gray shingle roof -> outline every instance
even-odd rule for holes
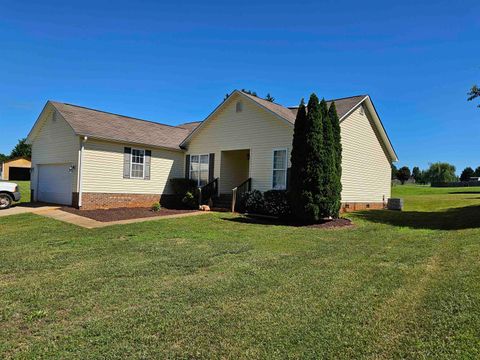
[[[148,145],[179,150],[180,145],[195,128],[202,123],[201,121],[186,123],[177,126],[173,126],[116,114],[60,102],[49,101],[70,125],[77,135],[108,140]],[[243,94],[267,109],[294,124],[298,107],[286,107],[257,97],[249,94]],[[341,118],[367,95],[360,95],[334,100],[329,100],[328,103],[335,102],[339,118]]]
[[[281,105],[267,101],[263,99],[244,93],[247,96],[268,109],[286,119],[292,123],[294,123],[298,109],[298,106],[292,107],[285,107]],[[348,97],[339,99],[327,100],[328,106],[334,101],[336,106],[338,117],[341,118],[345,115],[363,99],[368,95],[358,95],[356,96]]]
[[[71,126],[77,135],[124,142],[141,144],[176,149],[180,149],[179,145],[188,135],[192,129],[191,127],[177,127],[115,114],[69,104],[51,101],[51,103]]]

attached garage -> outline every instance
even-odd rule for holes
[[[37,201],[66,205],[72,205],[72,181],[73,177],[71,164],[46,164],[38,166],[38,172]]]

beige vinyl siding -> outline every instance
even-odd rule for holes
[[[85,144],[83,159],[82,180],[82,192],[117,193],[148,194],[169,194],[171,192],[168,180],[172,178],[184,177],[184,154],[181,152],[172,151],[104,141],[89,139]],[[150,180],[138,179],[123,179],[123,170],[124,146],[134,148],[151,150],[151,169]]]
[[[391,163],[384,149],[371,119],[366,110],[362,116],[359,107],[341,122],[341,131],[343,152],[342,155],[342,202],[382,202],[384,195],[386,200],[391,194]]]
[[[224,165],[221,170],[220,177],[222,181],[220,182],[219,187],[220,193],[231,193],[232,189],[248,179],[249,175],[249,159],[248,161],[249,151],[247,150],[241,150],[237,151],[223,151],[221,161]]]
[[[78,156],[80,140],[75,134],[73,130],[60,114],[54,110],[44,112],[45,119],[40,119],[41,127],[32,142],[32,157],[31,161],[33,170],[31,178],[31,188],[36,189],[38,170],[38,165],[45,164],[70,164],[77,168]],[[72,192],[76,192],[77,180],[77,172],[75,169],[72,174]]]
[[[236,113],[236,102],[240,99],[240,95],[232,95],[228,104],[210,119],[192,138],[188,145],[188,154],[198,154],[215,153],[214,177],[220,177],[221,161],[222,160],[221,151],[250,149],[250,173],[253,188],[263,191],[271,190],[272,186],[273,148],[291,148],[293,132],[293,127],[275,115],[260,108],[250,100],[242,97],[243,111]],[[226,186],[222,186],[222,179],[220,178],[220,188],[224,190]]]

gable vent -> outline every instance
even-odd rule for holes
[[[364,104],[360,105],[359,110],[360,115],[364,115],[365,113],[363,105]]]
[[[241,101],[238,101],[236,104],[236,111],[237,113],[242,112],[243,108],[243,105]]]

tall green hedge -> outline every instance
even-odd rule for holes
[[[329,109],[325,99],[320,102],[316,94],[311,94],[306,110],[303,100],[300,104],[295,124],[291,160],[291,171],[289,189],[289,197],[293,215],[297,221],[304,223],[315,223],[326,217],[339,217],[341,185],[340,181],[341,173],[341,156],[340,129],[334,103]]]
[[[334,157],[335,175],[332,181],[332,197],[331,212],[330,216],[334,217],[338,217],[341,206],[341,196],[342,186],[341,182],[342,168],[342,153],[341,134],[340,123],[336,108],[335,102],[331,102],[328,112],[328,119],[331,124],[333,135],[333,147]]]

